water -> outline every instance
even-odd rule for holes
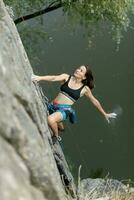
[[[133,144],[134,138],[134,122],[133,118],[134,104],[134,94],[133,90],[134,80],[134,55],[133,57],[134,47],[133,42],[134,31],[130,29],[124,35],[118,53],[116,50],[116,44],[111,39],[106,29],[102,34],[99,28],[94,39],[92,47],[88,48],[88,40],[86,36],[83,36],[85,29],[79,25],[74,32],[68,27],[68,23],[60,8],[58,11],[52,12],[44,16],[43,19],[44,30],[49,33],[50,40],[46,41],[40,40],[36,41],[36,45],[32,47],[38,59],[37,63],[32,57],[31,61],[35,74],[42,75],[49,74],[72,73],[74,69],[82,64],[87,64],[91,66],[95,79],[96,87],[93,92],[95,96],[101,103],[104,109],[108,112],[115,112],[118,116],[116,120],[111,120],[111,124],[108,124],[101,114],[98,112],[86,97],[81,98],[74,106],[77,112],[78,118],[78,122],[76,125],[72,125],[68,122],[65,123],[66,131],[62,134],[63,142],[63,149],[69,162],[74,175],[77,176],[79,166],[82,165],[81,177],[104,176],[108,175],[113,178],[121,180],[131,178],[133,181],[134,177],[134,157],[133,159],[134,148]],[[59,91],[59,83],[55,83],[42,82],[39,84],[43,87],[43,91],[51,101]],[[27,22],[27,25],[31,24],[38,27],[35,19]]]

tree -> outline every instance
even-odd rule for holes
[[[129,13],[134,13],[134,1],[132,0],[23,0],[19,1],[15,0],[5,0],[5,4],[6,3],[10,6],[12,6],[15,14],[15,18],[14,20],[16,24],[32,18],[46,13],[62,7],[64,12],[69,15],[69,19],[73,20],[76,23],[80,23],[86,27],[90,27],[92,23],[96,23],[99,21],[110,21],[111,25],[111,29],[113,34],[113,37],[114,35],[118,44],[122,35],[122,30],[126,31],[130,24]]]

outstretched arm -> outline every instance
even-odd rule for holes
[[[57,75],[53,75],[39,76],[33,75],[32,80],[33,81],[63,81],[68,80],[66,79],[70,76],[68,74],[62,73],[64,74]]]
[[[88,89],[90,88],[86,86],[85,92],[85,96],[89,98],[87,99],[91,99],[90,100],[97,109],[98,109],[108,122],[109,123],[110,122],[109,119],[112,118],[116,118],[116,114],[114,113],[106,113],[102,107],[100,103],[93,95],[90,89]]]

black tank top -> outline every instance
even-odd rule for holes
[[[67,81],[63,84],[62,84],[60,88],[61,92],[62,93],[68,97],[75,102],[76,101],[80,98],[80,95],[81,91],[85,85],[82,85],[80,88],[76,89],[72,89],[68,86],[69,80],[70,82],[71,75],[70,75]]]

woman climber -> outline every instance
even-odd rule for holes
[[[85,96],[87,97],[100,112],[105,118],[108,122],[109,123],[110,122],[109,118],[116,118],[116,113],[106,113],[102,107],[100,103],[93,95],[91,91],[94,87],[94,80],[91,69],[88,66],[82,65],[74,71],[73,75],[70,75],[65,73],[58,75],[53,75],[39,76],[35,75],[32,77],[32,81],[58,81],[62,83],[59,94],[56,97],[48,106],[49,111],[50,115],[48,117],[48,124],[51,129],[52,129],[54,136],[58,139],[60,138],[58,134],[58,130],[64,130],[64,127],[62,122],[66,120],[68,118],[73,123],[77,122],[76,121],[76,114],[72,106],[80,97]]]

